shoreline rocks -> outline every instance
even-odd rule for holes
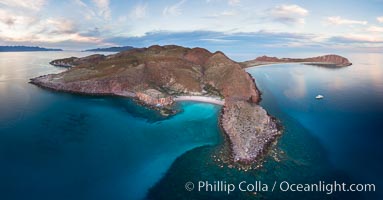
[[[142,92],[137,92],[136,95],[139,100],[144,102],[149,105],[159,107],[172,105],[174,102],[173,97],[171,96],[167,96],[158,91],[154,89],[149,89]]]

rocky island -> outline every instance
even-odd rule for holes
[[[148,48],[134,49],[107,56],[99,55],[93,55],[82,58],[71,57],[52,61],[52,65],[71,67],[62,73],[46,75],[31,79],[31,83],[47,88],[59,91],[96,95],[116,95],[129,97],[154,108],[165,108],[170,109],[176,99],[195,97],[213,98],[217,101],[222,102],[223,106],[220,118],[220,124],[223,131],[228,137],[232,161],[238,163],[253,163],[260,160],[267,147],[281,134],[276,122],[259,104],[260,98],[260,93],[255,84],[254,80],[244,69],[246,63],[238,63],[230,59],[223,53],[218,51],[214,53],[202,48],[186,48],[174,45],[162,46],[155,45]]]
[[[48,48],[41,47],[35,46],[0,46],[0,52],[21,52],[38,51],[62,51],[62,49]]]
[[[348,59],[338,55],[330,54],[332,55],[327,55],[315,57],[307,58],[281,58],[265,56],[257,57],[256,59],[248,61],[241,63],[245,68],[248,67],[263,65],[267,64],[288,63],[300,63],[310,65],[314,65],[326,67],[344,67],[352,65],[352,64]]]

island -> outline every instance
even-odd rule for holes
[[[326,55],[322,56],[307,58],[281,58],[265,56],[257,57],[257,58],[253,60],[247,61],[240,63],[245,67],[243,68],[250,67],[264,65],[270,64],[287,63],[300,63],[308,65],[313,65],[327,67],[333,68],[346,67],[352,65],[352,63],[346,58],[338,55],[330,54],[331,55]]]
[[[122,46],[120,47],[114,47],[100,48],[90,49],[84,50],[87,52],[118,52],[130,50],[135,48],[136,47],[128,46]]]
[[[36,51],[62,51],[62,49],[45,48],[36,46],[0,46],[0,52],[19,52]]]
[[[263,156],[271,144],[280,136],[282,132],[275,118],[271,116],[259,104],[262,95],[257,88],[254,79],[244,70],[246,66],[242,63],[235,62],[219,51],[213,53],[203,48],[187,48],[173,45],[161,46],[155,45],[148,48],[138,48],[106,56],[98,54],[80,58],[71,57],[52,61],[52,64],[70,67],[66,71],[56,74],[45,75],[30,79],[31,83],[41,87],[66,92],[94,95],[114,95],[132,98],[145,105],[158,110],[171,110],[175,101],[188,100],[205,101],[222,105],[219,123],[228,140],[226,143],[230,152],[228,156],[229,160],[235,164],[246,165],[262,161]]]

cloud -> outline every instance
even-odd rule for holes
[[[50,18],[42,19],[35,17],[33,13],[26,12],[24,13],[15,13],[14,11],[0,10],[0,31],[0,41],[11,45],[18,44],[24,45],[29,44],[29,45],[46,44],[44,45],[60,44],[65,46],[64,41],[72,44],[80,45],[85,43],[90,44],[98,44],[103,43],[102,39],[95,35],[98,29],[93,30],[93,32],[87,32],[83,34],[78,30],[80,29],[75,22],[65,18]]]
[[[213,18],[228,17],[232,17],[237,15],[237,12],[233,11],[228,11],[226,10],[219,13],[211,14],[210,14],[205,17],[209,18]]]
[[[29,10],[33,10],[37,11],[39,10],[45,5],[46,1],[47,0],[35,0],[31,1],[21,0],[0,0],[0,4],[2,4],[10,7],[21,8]]]
[[[209,38],[203,38],[199,40],[204,41],[215,43],[228,43],[237,42],[238,40],[225,39]]]
[[[2,23],[9,26],[9,27],[14,25],[15,24],[17,19],[16,18],[16,17],[11,15],[8,13],[4,11],[0,10],[0,23]]]
[[[303,24],[306,22],[305,21],[304,17],[308,15],[309,11],[304,8],[297,5],[291,4],[293,5],[279,5],[269,10],[268,11],[272,20],[282,23],[287,24]]]
[[[228,4],[233,6],[236,5],[240,4],[240,0],[228,0]]]
[[[77,29],[72,21],[65,19],[48,19],[43,23],[45,23],[45,27],[49,27],[49,31],[45,31],[48,32],[50,34],[54,34],[58,35],[63,34],[72,34],[77,32]]]
[[[132,11],[130,15],[132,17],[130,18],[137,19],[142,19],[146,17],[147,13],[147,9],[148,5],[146,4],[139,4],[135,6]]]
[[[329,40],[327,41],[334,43],[343,43],[347,44],[354,43],[360,43],[379,44],[377,43],[383,44],[383,39],[371,35],[363,34],[348,34],[350,35],[340,36],[336,36],[329,38]]]
[[[111,11],[109,6],[110,2],[109,0],[93,0],[93,1],[95,5],[98,9],[98,14],[103,17],[105,18],[103,19],[110,19],[111,15]]]
[[[224,11],[219,14],[222,16],[234,16],[238,14],[234,11]]]
[[[278,32],[267,31],[226,33],[221,32],[207,31],[175,32],[160,31],[155,32],[149,32],[142,36],[136,37],[112,37],[108,38],[103,41],[123,45],[130,45],[140,47],[145,47],[157,44],[162,45],[173,44],[191,47],[201,47],[206,48],[213,52],[219,50],[241,59],[249,59],[254,58],[254,54],[272,54],[294,50],[296,52],[302,51],[307,52],[311,51],[316,52],[319,50],[332,52],[340,49],[345,50],[356,51],[361,50],[374,52],[382,50],[383,46],[383,39],[378,37],[367,34],[363,35],[357,35],[353,34],[341,36],[325,37],[316,34],[300,33]]]
[[[180,1],[175,4],[170,6],[166,6],[163,10],[163,15],[178,16],[182,14],[182,11],[180,7],[186,2],[186,0],[182,0]]]
[[[17,14],[11,11],[4,10],[0,10],[0,25],[3,24],[8,26],[7,29],[11,28],[28,27],[37,22],[38,20],[37,18],[31,15],[21,14]],[[8,30],[4,30],[5,32]]]
[[[94,16],[95,18],[96,14],[92,8],[91,8],[85,3],[81,0],[74,0],[74,2],[76,5],[82,7],[80,8],[82,15],[86,18],[84,19],[91,20]]]
[[[223,45],[232,44],[231,48],[242,46],[254,46],[261,47],[259,46],[286,45],[293,43],[297,43],[308,44],[317,36],[308,34],[297,34],[291,33],[271,32],[263,31],[248,33],[233,33],[229,34],[220,32],[208,31],[175,32],[163,31],[159,31],[155,32],[149,32],[142,36],[138,37],[112,37],[104,41],[122,45],[145,46],[149,46],[155,44],[159,44],[163,45],[168,44],[175,44],[187,46],[197,46],[208,47],[222,44]]]
[[[145,47],[157,44],[161,45],[174,44],[189,47],[203,47],[213,52],[218,50],[227,53],[227,55],[235,59],[242,60],[254,59],[256,55],[273,54],[281,52],[291,51],[292,48],[296,51],[318,50],[319,49],[323,50],[323,47],[327,48],[330,45],[315,41],[318,35],[281,32],[274,32],[268,31],[227,33],[211,31],[192,31],[180,32],[159,31],[155,32],[149,32],[142,36],[136,37],[113,37],[107,38],[103,41],[121,45],[130,45],[138,47]]]
[[[375,26],[370,26],[367,30],[371,32],[379,33],[383,33],[383,27]]]
[[[81,33],[81,35],[85,36],[96,37],[101,35],[100,29],[97,27],[93,27],[95,28],[89,29],[86,31]]]
[[[356,20],[345,19],[339,16],[334,16],[326,18],[326,22],[329,24],[334,25],[365,25],[369,22],[366,21],[362,21]]]
[[[213,3],[211,2],[217,3],[215,2],[222,3],[223,1],[227,1],[227,4],[231,6],[235,6],[240,4],[241,2],[241,0],[206,0],[206,3]]]
[[[4,18],[6,19],[1,19],[1,21],[9,26],[10,26],[14,25],[16,20],[13,18]]]
[[[125,1],[120,4],[111,0],[70,0],[66,1],[46,0],[0,0],[0,42],[9,41],[38,42],[50,45],[66,45],[65,42],[75,46],[86,44],[99,45],[106,42],[121,45],[132,45],[145,46],[158,43],[163,44],[176,44],[188,46],[199,46],[226,50],[230,48],[236,51],[260,51],[273,48],[273,50],[292,48],[300,49],[308,47],[313,48],[326,48],[337,44],[352,47],[360,46],[369,47],[375,47],[374,42],[382,42],[383,15],[362,10],[355,15],[367,17],[372,21],[344,16],[340,17],[333,13],[320,18],[314,15],[320,8],[313,5],[294,3],[277,4],[270,2],[258,5],[259,1],[231,0],[201,0],[202,8],[197,2],[185,0],[177,0],[152,3],[146,0],[132,1]],[[321,21],[329,24],[344,25],[320,32]],[[310,26],[298,27],[310,19]],[[344,9],[353,10],[355,5],[351,4]],[[357,34],[361,35],[347,35],[342,33]]]

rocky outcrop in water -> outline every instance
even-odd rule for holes
[[[154,106],[167,106],[173,104],[174,100],[173,100],[172,96],[166,95],[156,90],[152,89],[148,89],[148,90],[141,92],[137,92],[136,95],[139,100],[144,102],[149,105]]]
[[[232,144],[234,161],[238,161],[246,163],[250,163],[258,159],[281,132],[278,130],[277,125],[274,119],[268,115],[266,111],[260,106],[255,104],[247,103],[243,101],[237,101],[226,105],[223,109],[222,122],[222,127],[228,135]]]
[[[244,67],[248,67],[266,64],[281,63],[302,63],[306,64],[323,66],[332,67],[343,67],[352,65],[352,64],[347,58],[337,55],[326,55],[322,56],[307,58],[281,58],[265,56],[257,57],[256,59],[248,61],[242,63]]]
[[[239,63],[233,61],[221,52],[212,53],[203,48],[187,48],[171,45],[169,46],[152,46],[148,48],[135,49],[107,56],[95,55],[82,58],[71,58],[55,60],[52,64],[72,67],[61,73],[47,75],[31,79],[32,83],[42,87],[62,91],[86,94],[107,94],[133,97],[148,105],[167,106],[173,103],[172,97],[178,95],[203,95],[218,96],[225,99],[221,121],[222,128],[230,140],[232,152],[235,161],[248,163],[257,160],[270,142],[274,140],[279,133],[275,121],[257,104],[260,100],[260,93],[257,89],[253,79],[242,67]]]

